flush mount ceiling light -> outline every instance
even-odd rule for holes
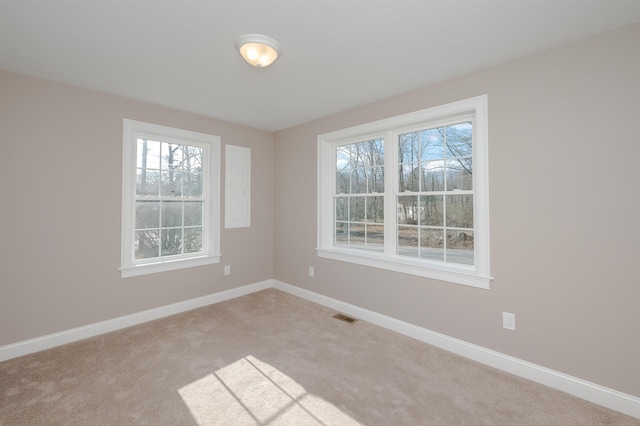
[[[268,66],[278,58],[280,46],[278,42],[270,37],[258,34],[246,34],[241,36],[237,40],[236,45],[240,53],[247,62],[252,65],[259,68]]]

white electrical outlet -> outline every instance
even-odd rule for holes
[[[224,275],[230,275],[231,273],[230,265],[225,265],[224,268]]]
[[[310,277],[314,277],[315,273],[314,267],[310,266],[309,269],[309,275]]]
[[[506,312],[503,312],[503,328],[515,331],[516,327],[515,320],[515,314]]]

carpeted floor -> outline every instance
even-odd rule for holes
[[[0,363],[0,425],[343,425],[352,424],[375,425],[640,425],[640,421],[548,388],[513,376],[362,321],[350,324],[332,318],[334,311],[273,289],[269,289],[243,297],[134,327]]]

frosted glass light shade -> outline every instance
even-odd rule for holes
[[[236,44],[240,53],[247,62],[253,66],[258,67],[266,67],[275,61],[279,54],[279,43],[275,40],[266,36],[258,34],[247,34],[239,37]]]

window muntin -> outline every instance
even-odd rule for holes
[[[122,264],[121,269],[123,277],[219,262],[219,163],[220,137],[129,120],[124,120],[123,172]]]
[[[318,136],[318,256],[484,288],[488,288],[491,278],[489,274],[487,116],[487,99],[485,95]],[[379,161],[372,161],[371,146],[377,147]],[[372,210],[378,214],[371,213],[373,203],[380,206]],[[372,176],[378,177],[374,186]]]

